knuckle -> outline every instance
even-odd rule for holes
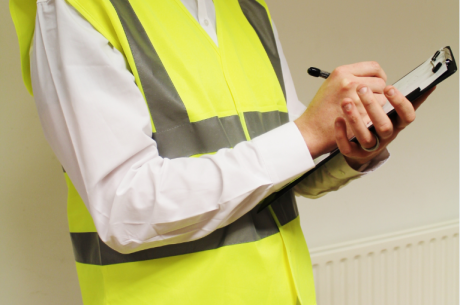
[[[387,77],[384,71],[379,63],[375,61],[371,61],[370,64],[377,74],[382,78],[380,78],[385,84],[387,80]]]
[[[361,145],[366,146],[364,147],[369,147],[373,145],[374,144],[373,141],[374,141],[372,137],[366,137],[360,141]]]
[[[380,127],[379,125],[379,130],[382,138],[387,138],[391,136],[393,132],[393,126],[391,122],[386,122],[388,123],[383,123]]]
[[[341,83],[341,87],[343,91],[349,91],[354,89],[357,85],[357,83],[352,81],[348,78],[344,78],[342,82]]]
[[[387,100],[382,94],[378,94],[377,96],[376,94],[377,100],[380,106],[384,106],[386,104]]]
[[[375,61],[370,61],[369,63],[372,67],[373,68],[376,70],[380,70],[381,68],[379,63]]]
[[[408,116],[407,114],[406,121],[409,123],[413,123],[411,122],[415,121],[416,117],[415,111],[411,112]]]
[[[336,135],[336,139],[338,142],[342,142],[346,139],[345,138],[341,133],[340,135]]]
[[[340,66],[336,68],[332,71],[331,75],[334,79],[335,78],[339,77],[344,74],[344,67],[342,66]]]
[[[401,124],[399,125],[395,128],[395,129],[397,133],[398,133],[404,130],[406,126],[404,126]]]
[[[365,97],[363,98],[361,98],[361,102],[362,102],[364,106],[371,106],[369,105],[373,104],[373,100],[371,98]]]
[[[358,122],[358,117],[354,115],[350,115],[349,118],[351,124],[356,125]]]
[[[344,155],[350,155],[352,151],[350,147],[343,147],[341,148],[340,149],[341,153]]]
[[[340,82],[340,91],[344,92],[349,90],[349,88],[351,81],[347,78],[343,78]]]
[[[382,78],[386,84],[387,81],[387,76],[384,70],[381,68],[382,74]]]

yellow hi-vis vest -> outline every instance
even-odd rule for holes
[[[124,55],[149,108],[152,126],[152,137],[157,143],[160,155],[167,158],[190,157],[214,152],[221,148],[228,148],[266,132],[288,121],[283,78],[269,13],[264,0],[214,0],[216,14],[218,47],[179,0],[66,0],[77,10]],[[253,210],[231,224],[199,240],[149,249],[129,254],[120,254],[104,244],[98,235],[90,214],[69,178],[66,176],[69,190],[68,201],[69,225],[84,304],[124,305],[181,304],[215,305],[220,304],[316,304],[310,257],[300,226],[294,195],[290,192],[259,214]],[[34,4],[28,0],[11,0],[10,5],[20,42],[24,81],[31,91],[28,52],[33,32]]]

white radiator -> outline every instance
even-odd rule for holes
[[[458,240],[458,220],[455,220],[421,228],[321,248],[311,249],[311,255],[316,286],[317,300],[318,305],[459,305]]]

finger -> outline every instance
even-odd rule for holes
[[[352,74],[356,76],[371,77],[378,77],[382,78],[385,82],[387,81],[387,77],[385,72],[384,71],[377,62],[373,61],[369,61],[371,62],[362,62],[353,64],[346,66]]]
[[[360,84],[356,82],[350,82],[344,86],[343,90],[347,92],[347,97],[351,99],[354,103],[358,111],[361,115],[363,119],[369,118],[367,116],[367,112],[362,103],[356,91],[356,89]],[[365,120],[366,124],[369,120]]]
[[[377,133],[381,138],[385,139],[390,137],[393,133],[393,124],[383,109],[378,102],[377,102],[369,88],[363,85],[357,86],[357,92],[374,126]]]
[[[386,82],[381,78],[377,77],[356,77],[353,81],[357,83],[365,85],[369,87],[372,91],[372,92],[377,93],[383,94],[383,92],[386,86]]]
[[[416,100],[412,103],[415,110],[417,110],[420,106],[428,97],[436,88],[436,86],[435,86],[421,96]]]
[[[352,99],[358,109],[359,112],[364,116],[366,113],[364,106],[362,105],[358,95],[357,96],[356,89],[359,84],[360,83],[350,81],[346,78],[346,83],[344,84],[342,89],[348,98]]]
[[[370,121],[369,116],[368,118],[367,112],[360,99],[357,93],[356,94],[356,89],[360,84],[356,82],[350,82],[345,85],[343,89],[348,92],[348,97],[352,99],[353,100],[358,111],[366,124]],[[382,94],[375,94],[377,99],[382,106],[387,102],[387,100],[382,91]]]
[[[367,124],[370,120],[367,114],[367,111],[360,100],[358,95],[357,94],[358,99],[356,100],[352,99],[355,101],[355,104],[365,123]],[[384,94],[375,94],[374,92],[374,97],[375,99],[382,108],[388,101]]]
[[[415,110],[413,106],[405,97],[399,90],[392,86],[388,86],[384,91],[386,96],[395,109],[398,115],[398,117],[395,128],[402,129],[408,125],[415,120]]]
[[[356,143],[349,141],[347,134],[347,128],[346,123],[344,119],[340,117],[338,117],[335,122],[335,134],[337,146],[342,154],[345,156],[351,156],[349,155],[357,156],[361,155],[363,152],[358,146]]]
[[[346,97],[342,102],[342,108],[345,118],[347,122],[361,146],[370,149],[376,145],[376,138],[367,128],[356,108],[352,100]]]

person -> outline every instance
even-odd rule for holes
[[[315,304],[313,279],[308,252],[301,230],[294,195],[290,192],[258,215],[257,204],[264,198],[315,166],[314,159],[338,146],[342,153],[297,186],[294,190],[300,195],[316,198],[378,168],[389,157],[386,147],[415,117],[414,108],[394,87],[385,85],[386,75],[377,63],[365,62],[336,68],[306,109],[298,100],[286,60],[265,2],[257,0],[200,0],[136,1],[38,0],[36,13],[31,3],[12,2],[12,11],[20,41],[25,83],[34,94],[45,136],[65,169],[69,192],[68,206],[69,224],[84,304]],[[381,108],[387,97],[400,116],[391,122]],[[376,127],[376,136],[364,127],[370,119]],[[360,145],[347,141],[352,134],[356,135]]]

